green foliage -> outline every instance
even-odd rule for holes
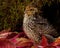
[[[0,0],[0,30],[5,29],[12,28],[12,30],[15,30],[16,27],[17,29],[16,25],[19,24],[21,25],[23,20],[24,9],[26,5],[31,1],[29,0]]]

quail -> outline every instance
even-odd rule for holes
[[[57,36],[57,32],[54,27],[50,24],[49,23],[47,19],[42,17],[39,13],[39,9],[34,5],[29,5],[27,6],[26,7],[26,8],[24,12],[23,26],[24,31],[26,35],[36,43],[39,43],[41,39],[42,34],[46,36],[46,38],[50,40],[49,42],[53,41],[54,39],[53,35],[54,36]]]

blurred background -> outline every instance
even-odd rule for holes
[[[11,31],[15,31],[20,32],[24,30],[22,30],[23,20],[24,10],[26,6],[26,5],[30,4],[33,0],[0,0],[0,31],[5,29],[9,29],[10,27]],[[60,9],[59,4],[60,6],[60,0],[42,0],[43,4],[42,3],[43,7],[42,8],[44,12],[43,13],[44,16],[43,17],[47,18],[51,24],[53,24],[56,29],[58,29],[59,32],[60,28],[59,30],[60,25],[60,16],[59,11],[60,13],[59,9],[60,11],[59,7]],[[34,0],[37,1],[39,0]],[[39,6],[39,5],[38,4],[38,6]]]
[[[12,28],[10,29],[13,31],[21,31],[22,27],[22,23],[23,19],[24,9],[27,4],[31,2],[30,0],[0,0],[0,31],[4,29]]]

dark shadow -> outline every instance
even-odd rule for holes
[[[56,29],[58,32],[60,36],[60,13],[59,15],[60,11],[60,6],[59,8],[60,3],[55,3],[51,2],[53,3],[49,6],[46,2],[45,6],[42,7],[43,13],[43,17],[46,18],[48,19],[46,20],[48,20],[50,24],[52,24],[55,29],[56,27]]]

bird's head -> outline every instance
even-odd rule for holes
[[[37,7],[35,7],[31,5],[28,6],[27,5],[24,13],[28,15],[29,16],[31,16],[38,12],[38,11]]]

